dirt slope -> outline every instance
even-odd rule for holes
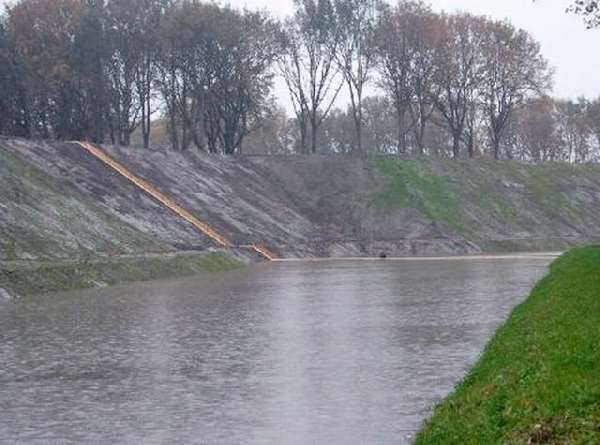
[[[282,257],[326,256],[402,255],[456,254],[486,251],[560,248],[600,238],[600,166],[528,165],[475,161],[458,162],[435,159],[357,158],[331,156],[227,157],[104,147],[112,156],[238,244],[261,243]],[[45,256],[63,256],[86,250],[128,252],[206,249],[213,244],[139,190],[74,144],[0,140],[0,259]]]

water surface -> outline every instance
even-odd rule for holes
[[[278,263],[252,266],[245,270],[182,280],[119,286],[97,290],[53,295],[0,303],[0,441],[25,443],[274,443],[341,443],[407,443],[436,402],[446,395],[477,358],[492,332],[529,292],[533,284],[545,274],[549,260],[507,259],[467,261]]]

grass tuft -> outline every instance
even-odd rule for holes
[[[75,290],[116,284],[124,282],[143,281],[190,276],[205,272],[217,272],[233,270],[242,267],[242,264],[224,253],[210,253],[208,254],[187,255],[159,258],[140,258],[104,259],[87,263],[69,264],[58,264],[46,263],[38,267],[26,268],[0,269],[0,288],[8,289],[13,293],[20,296],[42,294],[56,291]]]

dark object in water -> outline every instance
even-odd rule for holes
[[[380,259],[385,259],[387,258],[387,254],[385,252],[381,252],[379,256]]]

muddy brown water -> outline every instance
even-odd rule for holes
[[[492,333],[546,272],[550,258],[423,262],[363,261],[284,263],[251,266],[245,270],[182,280],[119,286],[91,291],[59,294],[0,303],[0,440],[9,443],[224,443],[296,444],[315,443],[408,443],[436,403],[448,394],[477,358]]]

